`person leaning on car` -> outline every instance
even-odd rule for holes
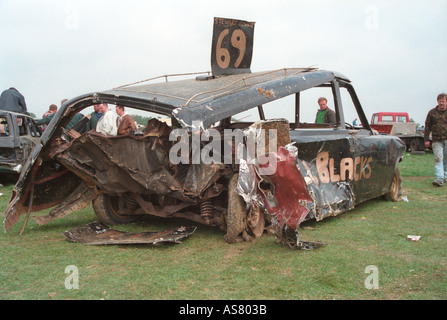
[[[335,125],[336,121],[336,119],[335,112],[328,107],[327,106],[327,100],[325,97],[321,97],[318,99],[319,109],[316,115],[315,123],[326,123],[330,124]]]
[[[447,108],[447,93],[442,93],[437,96],[437,106],[429,111],[426,117],[424,139],[425,137],[425,147],[430,147],[429,135],[432,134],[432,146],[435,162],[435,178],[432,185],[441,186],[447,181]]]

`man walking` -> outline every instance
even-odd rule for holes
[[[437,98],[438,105],[428,112],[425,124],[425,146],[430,147],[429,135],[432,134],[432,146],[435,162],[434,172],[435,170],[435,178],[433,182],[433,185],[441,187],[447,180],[447,104],[447,94],[443,93],[440,93]]]

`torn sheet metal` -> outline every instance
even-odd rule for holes
[[[183,227],[173,230],[158,232],[142,232],[138,233],[124,232],[111,229],[100,222],[94,222],[84,226],[76,227],[71,230],[63,232],[66,238],[71,242],[93,245],[113,245],[136,244],[179,243],[184,239],[195,233],[196,227],[191,226],[189,227]]]
[[[280,147],[276,156],[276,170],[274,174],[267,176],[262,176],[258,186],[259,193],[264,203],[267,210],[272,216],[272,224],[276,231],[277,241],[287,244],[293,248],[299,245],[298,229],[300,224],[305,220],[309,212],[307,207],[309,203],[313,203],[313,199],[309,195],[305,180],[299,171],[296,164],[296,148],[290,151],[283,147]],[[269,163],[261,166],[271,165],[270,161]]]
[[[263,176],[262,179],[266,182],[268,181],[267,185],[274,188],[274,192],[270,189],[265,190],[262,186],[262,181],[259,183],[261,194],[267,209],[273,216],[280,228],[285,225],[292,229],[296,230],[300,224],[306,217],[308,213],[307,204],[313,202],[313,200],[308,193],[306,184],[303,177],[296,166],[296,162],[295,155],[283,147],[280,147],[276,156],[276,173],[269,176]],[[261,168],[272,164],[270,163],[260,166]]]

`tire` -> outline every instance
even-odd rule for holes
[[[236,191],[238,180],[238,174],[234,174],[231,178],[228,185],[228,196],[227,231],[226,235],[224,236],[224,240],[228,243],[234,243],[239,241],[242,239],[241,235],[244,231],[246,227],[247,219],[247,212],[246,205],[244,200]]]
[[[125,205],[126,199],[125,197],[111,196],[104,194],[100,194],[96,199],[92,201],[92,205],[94,210],[100,221],[107,225],[114,225],[130,223],[134,222],[140,219],[142,215],[125,215],[118,213],[120,203],[124,210],[128,207]]]
[[[419,147],[418,140],[414,138],[410,140],[410,144],[409,151],[412,152],[419,151]]]
[[[401,179],[400,171],[397,167],[396,170],[394,174],[393,180],[390,187],[388,191],[385,195],[386,200],[394,202],[396,202],[400,200],[402,194],[402,190]]]

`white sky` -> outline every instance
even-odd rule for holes
[[[0,91],[15,86],[25,97],[29,111],[41,117],[51,103],[59,104],[63,98],[73,98],[82,94],[109,89],[124,84],[166,74],[210,71],[211,42],[214,17],[232,18],[256,22],[254,40],[254,49],[251,71],[262,71],[287,67],[303,67],[312,66],[340,72],[351,79],[368,118],[376,111],[407,111],[416,122],[423,124],[428,111],[435,106],[437,93],[447,92],[447,0],[416,1],[306,0],[238,0],[234,1],[188,0],[145,1],[141,0],[0,0]]]

